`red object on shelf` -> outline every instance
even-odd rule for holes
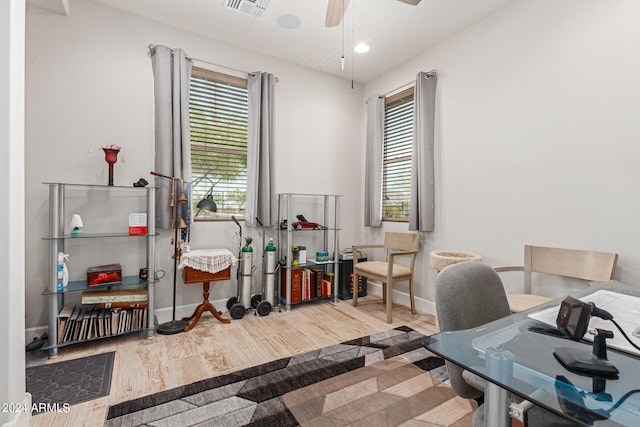
[[[87,283],[89,287],[94,286],[98,286],[106,284],[117,284],[122,282],[122,268],[120,264],[108,264],[110,265],[95,266],[87,269]]]
[[[108,164],[108,173],[109,171],[108,184],[109,186],[113,186],[113,166],[117,161],[117,156],[121,148],[111,148],[101,147],[105,153],[105,160]]]
[[[302,300],[302,284],[303,268],[291,268],[291,289],[290,302],[293,303],[298,302]],[[284,267],[281,271],[281,296],[284,298],[286,295],[286,270]]]
[[[299,221],[292,223],[292,228],[297,230],[306,229],[311,229],[322,230],[327,229],[327,227],[318,223],[312,222],[302,221]]]

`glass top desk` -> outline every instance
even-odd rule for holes
[[[571,372],[563,367],[552,354],[555,347],[575,347],[590,352],[592,348],[591,342],[576,342],[557,336],[539,332],[536,328],[549,328],[546,324],[534,319],[528,315],[560,304],[562,298],[522,313],[518,313],[472,329],[440,333],[424,338],[425,347],[432,352],[486,379],[488,383],[485,392],[485,426],[510,426],[509,406],[512,393],[568,419],[576,421],[577,425],[598,426],[640,426],[640,357],[608,347],[608,358],[620,371],[618,379],[596,379]],[[597,290],[604,289],[626,295],[640,296],[640,287],[618,286],[591,286],[587,289],[571,294],[577,298],[586,298]],[[611,322],[605,322],[616,337],[621,335]],[[633,330],[624,330],[640,346],[640,338],[632,336]],[[640,327],[640,315],[636,315],[637,322]],[[618,316],[610,310],[617,321]]]

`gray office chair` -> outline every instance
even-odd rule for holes
[[[509,305],[502,281],[493,268],[481,262],[469,261],[448,266],[439,273],[435,280],[436,294],[436,308],[440,331],[452,331],[472,328],[512,314]],[[453,390],[462,398],[479,400],[483,395],[484,385],[485,380],[466,370],[446,360],[446,365]],[[529,410],[528,417],[530,426],[570,426],[574,424],[540,407],[534,405]],[[475,412],[473,418],[473,427],[484,426],[484,408],[481,404]]]

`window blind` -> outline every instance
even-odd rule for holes
[[[386,99],[385,104],[384,146],[383,159],[383,220],[408,221],[411,175],[412,138],[413,133],[414,89],[412,87]]]
[[[248,124],[248,96],[246,79],[244,79],[194,67],[191,80],[189,113],[190,117],[192,172],[194,212],[199,212],[195,206],[210,190],[219,210],[216,215],[202,212],[197,216],[230,217],[230,215],[243,216],[245,211],[246,193],[247,140]]]

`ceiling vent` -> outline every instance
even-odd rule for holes
[[[225,7],[232,9],[243,14],[260,18],[265,12],[270,0],[225,0]]]

